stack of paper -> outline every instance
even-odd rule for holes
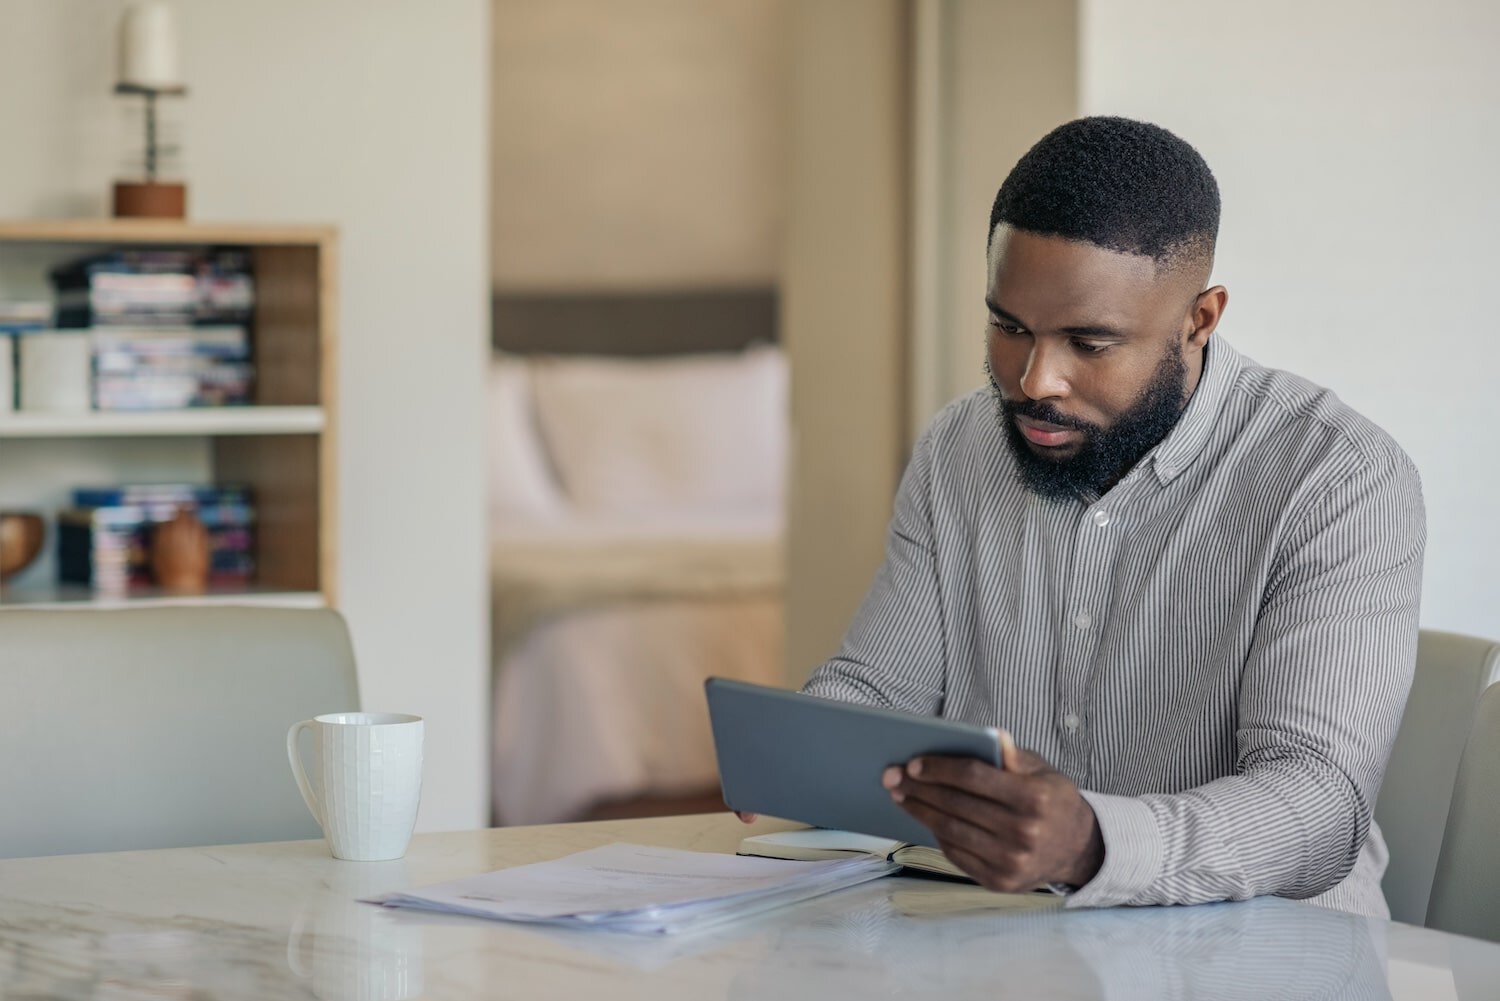
[[[687,851],[626,844],[614,844],[551,861],[507,869],[379,898],[381,904],[507,920],[577,927],[600,927],[636,933],[665,934],[704,929],[871,880],[895,871],[900,867],[878,857],[862,856],[837,861],[801,862]]]

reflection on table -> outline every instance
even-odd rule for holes
[[[403,1001],[408,998],[706,998],[840,1001],[876,997],[975,999],[1377,998],[1476,1001],[1500,997],[1500,945],[1364,918],[1277,898],[1196,907],[1066,911],[1048,900],[993,896],[960,884],[905,878],[884,879],[702,935],[655,937],[561,931],[378,908],[359,899],[621,841],[730,852],[747,830],[730,816],[709,816],[419,835],[405,859],[391,864],[334,861],[321,841],[0,861],[0,998],[303,998]],[[786,828],[763,820],[752,832]]]

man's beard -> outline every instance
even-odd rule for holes
[[[1014,453],[1021,478],[1028,488],[1046,497],[1056,499],[1084,498],[1102,495],[1172,430],[1185,408],[1186,366],[1180,349],[1171,346],[1137,400],[1107,429],[1063,414],[1046,401],[1011,401],[1004,398],[986,359],[986,369],[998,418]],[[1063,459],[1036,454],[1017,426],[1017,415],[1083,432],[1083,442],[1075,452]]]

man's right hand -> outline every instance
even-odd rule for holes
[[[744,823],[749,824],[755,822],[758,818],[757,814],[745,812],[735,811],[737,817]]]

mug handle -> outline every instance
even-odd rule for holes
[[[303,728],[311,728],[316,725],[313,720],[305,720],[295,724],[289,729],[287,737],[287,747],[289,762],[300,792],[309,810],[321,829],[325,827],[322,807],[314,794],[301,760],[298,745],[298,738]]]

